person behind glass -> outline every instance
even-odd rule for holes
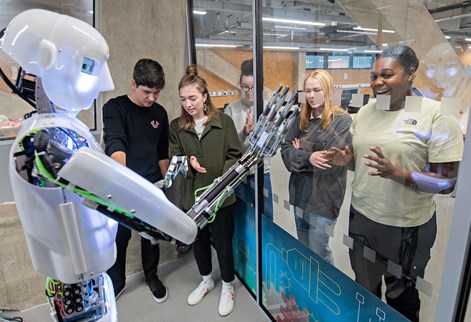
[[[168,149],[169,145],[168,140],[169,123],[166,110],[156,102],[165,84],[165,76],[162,66],[156,61],[149,59],[141,59],[134,66],[133,78],[131,82],[132,90],[128,95],[119,96],[108,101],[103,108],[103,113],[105,153],[118,162],[126,166],[151,182],[154,183],[164,178],[169,165]],[[160,253],[159,244],[153,244],[147,239],[141,237],[141,251],[142,263],[145,279],[154,300],[158,303],[164,302],[168,296],[168,291],[157,276],[157,270]],[[126,251],[131,235],[131,230],[119,224],[116,238],[117,256],[115,264],[109,269],[108,273],[112,280],[116,297],[124,291],[126,280],[125,270],[126,262]]]
[[[225,173],[241,156],[241,147],[234,124],[230,117],[220,112],[213,106],[206,81],[198,75],[196,66],[190,64],[179,85],[179,93],[182,107],[181,116],[170,123],[170,157],[182,155],[189,157],[189,170],[187,176],[181,180],[182,207],[184,211],[190,210],[194,203],[197,190],[208,186],[218,177]],[[232,282],[235,276],[232,243],[234,229],[233,206],[235,195],[233,194],[222,204],[213,221],[209,223],[202,229],[193,245],[194,254],[198,268],[203,280],[187,299],[188,305],[197,305],[207,293],[213,289],[215,285],[212,275],[211,242],[212,241],[217,254],[222,280],[222,288],[218,311],[221,316],[227,316],[234,308],[234,290]]]
[[[225,112],[233,119],[244,153],[250,145],[248,139],[254,128],[254,100],[253,91],[254,87],[253,66],[253,59],[243,61],[241,68],[241,73],[239,81],[241,90],[241,99],[231,103],[225,108]],[[263,183],[264,189],[264,215],[273,221],[273,213],[272,190],[270,175],[270,158],[266,157],[264,160],[264,179]],[[254,174],[250,174],[247,178],[247,183],[243,182],[235,189],[236,194],[252,205],[255,203],[255,192],[253,187],[255,187],[255,181]]]
[[[295,208],[295,221],[299,240],[328,262],[333,264],[333,256],[329,244],[329,232],[335,225],[344,197],[346,186],[346,167],[328,165],[325,156],[326,150],[335,147],[341,148],[352,143],[349,130],[351,123],[351,118],[344,109],[332,104],[331,98],[334,88],[333,80],[330,74],[324,70],[316,70],[306,75],[303,89],[307,101],[301,105],[300,113],[291,126],[281,146],[281,156],[286,167],[291,173],[289,183],[289,201]]]
[[[412,95],[412,83],[419,65],[419,61],[413,49],[403,44],[386,48],[377,58],[372,69],[370,86],[375,96],[386,95],[391,99],[389,109],[385,110],[375,102],[369,103],[360,109],[351,126],[353,151],[346,146],[344,150],[334,149],[327,156],[332,164],[345,165],[355,170],[350,211],[349,234],[354,241],[353,249],[349,250],[351,263],[357,282],[381,298],[382,278],[386,279],[386,302],[413,322],[419,320],[420,301],[418,291],[415,287],[417,277],[423,278],[426,266],[430,258],[430,250],[434,243],[437,231],[434,194],[446,194],[453,190],[463,150],[463,139],[462,132],[455,117],[440,114],[440,103],[424,97],[420,112],[410,112],[405,109],[406,97]],[[401,266],[403,276],[398,279],[393,272],[388,271],[389,260]],[[364,246],[377,253],[374,263],[364,256]]]

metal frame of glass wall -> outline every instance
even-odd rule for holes
[[[456,194],[456,201],[453,216],[453,220],[445,260],[445,264],[435,321],[465,321],[466,314],[471,314],[467,310],[470,292],[471,274],[471,259],[470,254],[471,218],[469,196],[471,193],[471,142],[468,138],[465,142],[463,157],[460,166]],[[470,133],[470,123],[468,118],[468,124],[467,133]]]

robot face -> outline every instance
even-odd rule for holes
[[[437,86],[444,89],[452,86],[460,76],[464,69],[464,68],[454,50],[447,41],[443,43],[440,43],[432,47],[425,56],[425,58],[422,62],[425,67],[425,72],[428,77],[435,82]]]
[[[107,62],[109,51],[106,41],[97,30],[83,21],[67,16],[39,9],[32,9],[19,14],[11,21],[6,30],[2,49],[22,66],[27,71],[41,78],[45,93],[51,101],[63,110],[75,114],[89,107],[100,92],[114,89]]]

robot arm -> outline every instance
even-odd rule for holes
[[[412,184],[416,187],[418,191],[428,193],[439,194],[450,193],[455,186],[457,179],[456,177],[451,178],[445,177],[432,176],[414,171],[411,174]]]
[[[162,191],[145,179],[137,175],[132,171],[105,155],[86,146],[84,139],[76,136],[74,140],[77,150],[68,149],[64,141],[71,135],[70,131],[66,134],[60,133],[63,129],[55,128],[53,129],[41,129],[34,136],[34,154],[30,151],[31,162],[35,164],[36,170],[36,176],[65,189],[72,191],[85,199],[87,206],[95,209],[139,233],[149,239],[175,239],[190,245],[195,240],[197,228],[193,221],[167,199]]]
[[[73,156],[61,169],[57,176],[67,183],[67,187],[77,193],[83,192],[85,197],[95,202],[108,210],[122,214],[130,219],[135,219],[135,223],[150,228],[140,231],[155,237],[155,230],[150,227],[154,227],[175,239],[190,245],[196,238],[197,228],[192,220],[166,198],[163,192],[148,181],[122,165],[101,153],[85,147],[78,150]]]
[[[227,198],[233,193],[235,188],[246,178],[252,168],[257,165],[261,164],[264,158],[273,156],[286,134],[289,127],[300,111],[297,106],[293,107],[297,99],[297,92],[293,92],[287,102],[285,102],[289,89],[287,86],[280,95],[282,87],[281,84],[273,94],[254,128],[254,130],[249,138],[250,146],[238,162],[227,171],[220,177],[215,180],[211,186],[200,195],[194,205],[187,214],[195,221],[199,228],[204,227]],[[285,106],[281,108],[284,102]]]

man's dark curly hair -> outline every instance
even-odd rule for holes
[[[134,67],[133,78],[136,82],[136,86],[145,86],[151,88],[163,89],[165,85],[165,74],[161,65],[157,61],[150,59],[145,58],[139,60]]]

